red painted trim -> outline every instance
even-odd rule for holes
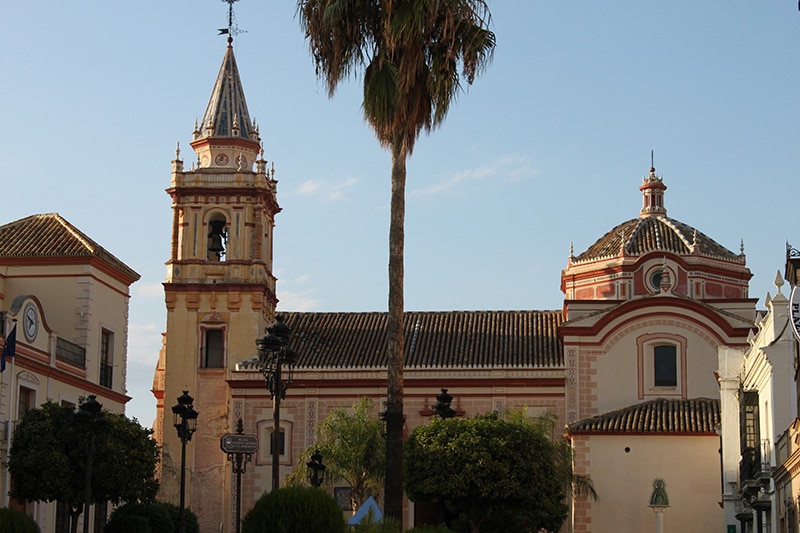
[[[83,377],[65,371],[60,368],[54,368],[48,365],[29,358],[22,354],[18,351],[15,357],[16,360],[15,364],[17,369],[23,369],[70,386],[80,389],[89,394],[94,394],[101,398],[105,398],[124,405],[131,400],[131,397],[88,381],[85,378],[85,368]]]
[[[720,438],[715,432],[669,432],[665,431],[653,432],[613,432],[577,431],[570,431],[567,429],[564,434],[570,438],[577,436],[614,436],[619,437],[642,436],[660,436],[658,437],[668,436],[685,437],[683,436],[706,437],[713,437]]]
[[[646,313],[636,313],[640,310],[657,307],[670,307],[692,311],[706,318],[726,335],[732,338],[741,337],[746,339],[752,328],[748,327],[733,327],[719,315],[706,307],[688,299],[663,296],[656,296],[634,300],[624,303],[608,312],[594,326],[573,326],[562,324],[557,332],[563,343],[566,336],[591,337],[596,337],[614,321],[627,315],[631,317],[624,320],[597,340],[581,344],[590,345],[603,345],[609,336],[617,333],[620,327],[631,322],[638,322],[651,317],[675,317],[699,325],[722,344],[731,344],[729,340],[724,338],[713,329],[705,322],[674,311],[653,310]]]
[[[90,267],[105,273],[128,287],[140,278],[133,278],[126,276],[103,261],[95,257],[86,262],[86,257],[67,257],[65,258],[20,258],[4,259],[0,260],[0,265],[20,267],[25,266],[82,266],[89,265]],[[46,279],[87,277],[87,273],[76,273],[74,274],[18,274],[4,275],[4,279],[35,279],[42,278]],[[127,298],[131,297],[128,291],[122,291],[108,283],[91,272],[88,276],[117,293]]]

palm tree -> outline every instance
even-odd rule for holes
[[[381,145],[390,150],[392,164],[389,245],[389,287],[387,337],[388,375],[385,417],[387,445],[385,515],[400,520],[402,515],[402,461],[404,344],[403,327],[404,300],[403,293],[404,268],[403,264],[406,162],[422,129],[429,132],[443,122],[451,103],[461,87],[461,76],[470,84],[491,60],[495,46],[495,34],[488,29],[491,17],[486,0],[298,0],[298,13],[315,63],[317,75],[327,83],[329,96],[333,95],[340,82],[363,71],[363,111],[365,119],[374,130]]]
[[[336,408],[331,410],[320,426],[317,442],[303,452],[297,460],[295,468],[286,481],[286,485],[308,485],[307,464],[314,452],[318,451],[325,460],[325,477],[328,483],[335,483],[342,479],[351,487],[351,502],[354,514],[370,495],[379,500],[384,481],[385,455],[385,444],[382,438],[383,425],[373,412],[373,401],[367,397],[362,397],[350,409]]]

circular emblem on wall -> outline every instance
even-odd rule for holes
[[[31,303],[27,303],[23,312],[23,327],[24,335],[27,341],[30,342],[34,341],[38,333],[39,321],[38,311],[35,305]]]
[[[223,166],[228,164],[229,159],[227,155],[225,154],[218,154],[215,159],[215,163],[218,165]]]

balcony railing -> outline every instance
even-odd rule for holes
[[[84,368],[86,364],[86,349],[59,337],[56,343],[56,358]]]

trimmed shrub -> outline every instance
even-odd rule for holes
[[[104,528],[104,533],[152,533],[148,519],[145,516],[131,515],[126,516],[122,515],[114,515],[109,519]]]
[[[424,525],[415,527],[406,531],[406,533],[454,533],[452,530],[443,525]]]
[[[347,533],[347,527],[341,510],[333,497],[319,488],[295,486],[280,489],[264,494],[242,520],[242,533]]]
[[[19,510],[4,507],[0,509],[0,531],[6,532],[25,533],[40,533],[40,528],[30,516]]]
[[[173,533],[177,531],[179,524],[179,507],[173,504],[164,502],[153,502],[151,503],[127,503],[114,510],[104,529],[104,533]],[[200,533],[196,515],[191,510],[185,509],[185,526],[186,533]],[[135,527],[130,524],[143,524]]]

